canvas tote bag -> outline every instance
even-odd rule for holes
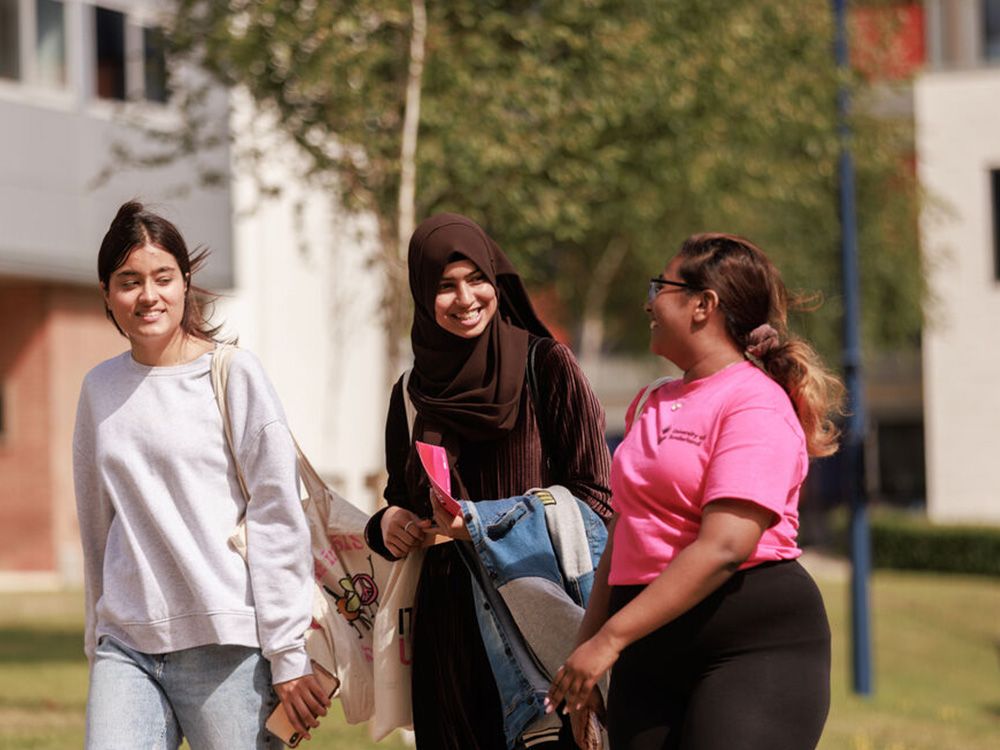
[[[375,648],[374,680],[375,684],[375,713],[369,725],[372,740],[379,741],[397,728],[412,729],[411,659],[412,655],[412,615],[417,587],[425,554],[425,549],[413,549],[407,557],[396,562],[386,587],[384,600],[375,620],[374,644]],[[407,391],[407,386],[412,370],[407,370],[402,377],[402,390],[408,426],[411,436],[416,413]]]

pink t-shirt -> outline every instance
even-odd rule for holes
[[[799,491],[809,468],[804,435],[788,396],[778,384],[750,362],[741,362],[688,384],[677,378],[654,390],[637,419],[632,419],[638,396],[628,410],[627,421],[633,421],[614,455],[611,473],[612,506],[618,514],[609,579],[611,585],[645,584],[653,580],[683,548],[695,540],[699,532],[703,508],[717,498],[747,500],[774,512],[777,522],[765,531],[755,551],[741,567],[746,568],[768,560],[793,559],[802,554],[796,545]]]

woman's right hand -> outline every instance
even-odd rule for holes
[[[432,524],[431,519],[423,519],[406,509],[396,506],[390,506],[383,514],[380,525],[385,546],[396,558],[405,558],[413,547],[420,547],[423,543],[426,531]]]

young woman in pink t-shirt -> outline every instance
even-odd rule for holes
[[[652,352],[675,363],[685,375],[640,392],[627,413],[627,434],[614,455],[611,479],[615,518],[575,650],[555,676],[549,697],[549,711],[564,701],[577,722],[599,707],[593,685],[614,665],[607,709],[612,750],[683,748],[702,750],[807,750],[818,743],[829,707],[830,632],[821,595],[797,559],[798,499],[810,457],[831,455],[837,448],[838,432],[830,417],[839,410],[844,390],[807,343],[787,333],[788,294],[774,264],[750,241],[733,235],[707,234],[692,236],[650,286],[648,300]]]

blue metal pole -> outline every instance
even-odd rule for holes
[[[852,566],[851,599],[853,688],[855,693],[866,696],[872,694],[871,639],[868,583],[871,565],[870,554],[870,535],[863,478],[863,452],[866,408],[862,378],[860,331],[860,303],[854,167],[850,146],[851,131],[848,122],[850,100],[846,85],[842,82],[838,91],[838,115],[841,146],[839,161],[839,181],[844,317],[843,322],[843,365],[848,394],[848,415],[843,443],[844,487],[850,506],[850,542]],[[836,29],[835,50],[838,68],[845,76],[849,65],[846,26],[846,0],[833,0]]]

